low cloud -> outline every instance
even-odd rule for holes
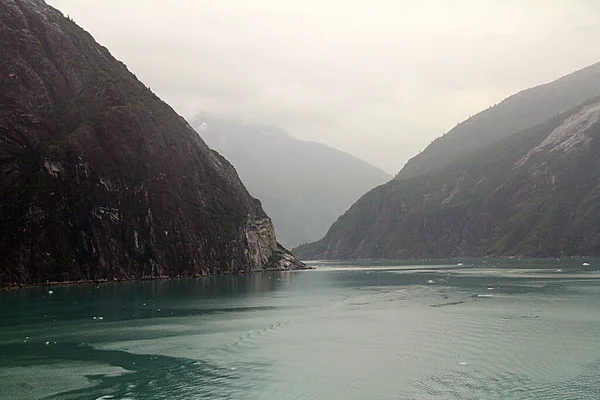
[[[594,44],[600,39],[600,6],[594,1],[533,0],[528,2],[492,0],[451,1],[441,0],[418,1],[382,0],[363,1],[301,0],[184,0],[169,2],[154,0],[51,0],[51,4],[72,17],[106,46],[161,97],[187,118],[200,111],[251,121],[278,125],[299,138],[318,141],[349,152],[392,173],[397,172],[408,159],[458,122],[521,89],[547,82],[600,60],[600,52]]]

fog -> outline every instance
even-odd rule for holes
[[[250,122],[268,123],[285,129],[295,137],[324,143],[355,155],[391,173],[396,173],[407,160],[460,121],[519,90],[547,82],[600,60],[600,2],[595,1],[559,0],[432,0],[428,1],[378,0],[184,0],[167,2],[154,0],[50,0],[50,4],[58,8],[86,29],[161,97],[188,119],[200,111]]]

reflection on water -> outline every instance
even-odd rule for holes
[[[97,399],[392,399],[600,399],[600,281],[600,260],[462,260],[405,262],[316,262],[317,270],[189,279],[62,286],[0,292],[0,391],[2,398]]]

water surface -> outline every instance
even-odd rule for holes
[[[600,260],[433,260],[417,262],[357,262],[315,263],[317,270],[192,279],[46,287],[0,292],[0,391],[2,399],[483,399],[599,399],[600,391]]]

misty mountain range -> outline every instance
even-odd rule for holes
[[[296,140],[277,127],[245,124],[200,114],[192,122],[195,130],[78,25],[41,0],[0,0],[0,42],[3,53],[0,66],[0,284],[17,285],[55,281],[113,280],[237,273],[274,269],[292,269],[305,267],[278,243],[274,230],[284,244],[291,246],[325,237],[294,250],[301,258],[384,258],[504,255],[543,256],[600,254],[600,85],[600,64],[596,64],[548,84],[525,90],[459,124],[407,163],[395,179],[368,163],[322,144]]]
[[[251,125],[199,113],[191,123],[208,145],[231,161],[251,194],[259,199],[268,214],[273,220],[278,238],[284,246],[295,246],[321,238],[333,222],[359,197],[367,191],[390,180],[391,176],[370,164],[345,153],[322,144],[295,139],[281,129],[265,125]]]
[[[395,179],[366,193],[331,227],[325,237],[319,241],[294,249],[295,254],[305,259],[332,259],[523,255],[527,256],[600,255],[600,99],[600,64],[595,64],[551,83],[521,92],[461,123],[408,162]]]

